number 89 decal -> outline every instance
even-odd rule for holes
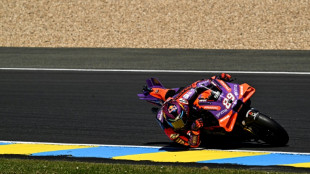
[[[230,108],[232,104],[235,99],[235,97],[232,93],[228,93],[226,97],[225,99],[224,97],[223,104],[226,108],[227,109],[229,109]]]

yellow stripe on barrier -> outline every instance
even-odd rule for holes
[[[126,160],[144,161],[143,160],[158,162],[193,162],[211,160],[240,157],[253,156],[269,154],[270,153],[250,152],[242,152],[226,151],[204,150],[190,150],[188,151],[182,151],[164,152],[152,153],[144,154],[132,155],[113,157],[113,159]]]
[[[1,145],[0,148],[0,154],[12,154],[29,155],[35,153],[46,152],[50,151],[65,150],[73,149],[86,148],[93,147],[95,146],[90,146],[72,145],[64,145],[46,144],[11,144],[7,145]]]

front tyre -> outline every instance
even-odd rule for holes
[[[263,114],[259,113],[256,117],[254,121],[250,126],[253,131],[258,137],[258,138],[267,143],[273,146],[284,146],[288,143],[289,139],[289,137],[287,133],[283,127],[275,121],[269,117]]]

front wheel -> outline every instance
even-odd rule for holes
[[[269,117],[260,113],[259,113],[252,124],[251,123],[251,128],[258,138],[267,143],[274,146],[283,146],[287,144],[289,140],[289,137],[285,129],[279,124],[275,121]]]

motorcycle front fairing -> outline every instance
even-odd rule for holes
[[[237,119],[238,113],[241,109],[244,103],[255,93],[255,89],[246,83],[241,85],[233,83],[226,82],[222,80],[218,79],[216,79],[211,82],[211,84],[219,89],[220,93],[220,95],[213,100],[209,100],[201,101],[198,103],[203,106],[203,108],[209,111],[218,120],[219,124],[219,126],[225,129],[225,131],[230,132],[233,130],[235,123]]]

